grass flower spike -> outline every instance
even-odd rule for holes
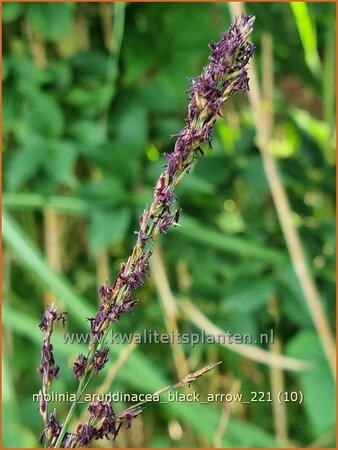
[[[237,92],[244,94],[248,91],[248,64],[254,51],[254,45],[248,40],[253,28],[254,16],[241,15],[222,37],[220,41],[209,45],[212,52],[208,64],[201,75],[190,80],[188,95],[189,101],[185,126],[177,136],[173,152],[164,154],[167,163],[156,184],[151,205],[144,210],[139,220],[139,229],[136,233],[137,238],[129,259],[122,265],[115,281],[111,286],[104,285],[99,288],[100,304],[96,316],[88,319],[90,323],[90,342],[87,355],[79,354],[76,359],[73,368],[74,375],[79,382],[77,396],[79,400],[93,375],[99,373],[108,361],[109,350],[106,344],[106,339],[113,323],[120,320],[122,314],[131,311],[138,301],[132,297],[133,292],[142,285],[149,272],[149,261],[153,244],[161,234],[165,234],[169,227],[178,223],[180,211],[175,204],[174,190],[186,173],[190,171],[199,156],[204,154],[201,144],[207,143],[211,148],[213,127],[225,101]],[[89,406],[87,423],[79,425],[75,433],[69,433],[69,426],[78,402],[74,402],[63,425],[57,424],[55,412],[47,420],[47,405],[42,403],[40,409],[45,421],[45,436],[50,447],[65,447],[86,446],[93,440],[109,437],[115,438],[122,424],[130,428],[132,420],[142,410],[136,406],[116,415],[111,405],[100,402]],[[45,334],[40,371],[42,377],[43,393],[47,391],[53,378],[57,375],[58,369],[54,361],[50,338],[57,315],[55,308],[48,308],[40,325]],[[211,365],[204,370],[195,372],[192,377],[177,384],[179,386],[188,384],[201,374],[215,366]]]

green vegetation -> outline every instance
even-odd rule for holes
[[[43,335],[37,327],[45,305],[52,302],[68,312],[66,332],[88,332],[87,318],[93,315],[98,305],[98,285],[114,280],[121,264],[129,255],[144,205],[151,203],[153,186],[165,162],[160,153],[173,150],[170,136],[182,130],[186,113],[187,76],[197,76],[208,60],[207,42],[218,39],[232,21],[227,3],[65,3],[3,3],[3,337],[4,341],[3,378],[4,429],[3,447],[34,447],[43,425],[32,395],[40,390],[41,381],[37,372]],[[220,359],[224,363],[197,381],[191,388],[205,396],[210,393],[241,392],[248,402],[252,392],[303,392],[303,402],[288,402],[277,408],[276,402],[188,403],[148,404],[130,431],[122,431],[115,443],[99,442],[101,446],[148,447],[209,447],[219,443],[224,447],[335,446],[335,385],[322,344],[322,335],[315,326],[289,255],[260,153],[253,114],[247,96],[236,95],[224,106],[224,119],[217,122],[212,151],[205,149],[205,156],[177,190],[181,225],[159,240],[149,280],[138,292],[140,304],[116,325],[116,332],[140,332],[151,329],[164,333],[174,324],[183,333],[199,333],[197,309],[188,308],[187,298],[216,328],[234,333],[249,333],[257,340],[260,333],[275,331],[275,344],[250,346],[245,357],[218,343],[180,346],[139,344],[134,348],[123,343],[111,345],[109,366],[95,380],[94,389],[105,386],[108,391],[151,393],[180,379],[185,367],[191,372]],[[274,123],[270,149],[278,163],[280,175],[293,211],[293,222],[298,231],[331,331],[335,325],[335,3],[248,3],[245,11],[256,16],[253,40],[256,46],[255,63],[264,91],[272,62],[274,83],[273,102]],[[72,363],[85,344],[65,345],[60,327],[54,334],[55,355],[62,372],[53,387],[56,392],[74,392],[77,384],[72,372]],[[270,366],[272,352],[289,357],[288,361],[311,362],[311,369],[285,370]],[[173,302],[165,284],[168,280],[177,308],[173,323],[169,312]],[[258,362],[254,355],[256,349],[266,350],[267,363]],[[266,52],[266,36],[272,36],[273,61]],[[70,404],[58,405],[58,414],[65,418]],[[118,412],[129,404],[113,404]]]

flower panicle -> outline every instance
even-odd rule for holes
[[[145,208],[139,219],[139,228],[136,232],[137,238],[130,257],[121,267],[114,283],[110,286],[106,283],[99,288],[100,304],[96,316],[88,318],[90,325],[90,342],[88,355],[78,354],[73,367],[74,376],[79,380],[80,386],[85,383],[87,374],[99,373],[108,361],[108,348],[104,346],[104,341],[112,323],[119,321],[123,313],[132,311],[138,301],[132,297],[133,291],[142,286],[146,277],[149,273],[149,260],[153,243],[172,226],[179,225],[180,208],[175,207],[176,200],[174,189],[178,186],[185,174],[190,172],[199,156],[204,156],[203,144],[207,144],[212,149],[212,133],[217,117],[221,115],[222,106],[231,96],[238,92],[244,94],[249,90],[248,65],[254,51],[254,46],[249,40],[253,28],[254,16],[240,15],[218,42],[210,42],[211,54],[207,65],[200,76],[190,79],[190,87],[187,92],[189,102],[184,127],[177,136],[172,153],[164,153],[166,164],[155,185],[152,203]],[[90,406],[88,423],[78,425],[76,433],[68,433],[62,430],[57,443],[86,446],[93,440],[100,439],[105,436],[111,436],[114,440],[123,422],[129,428],[133,419],[141,412],[140,408],[130,409],[116,417],[112,407],[99,403]],[[47,391],[52,380],[56,377],[59,370],[55,363],[50,340],[54,322],[57,318],[64,321],[64,317],[58,317],[55,309],[51,308],[45,313],[39,327],[44,331],[45,337],[40,367],[43,383],[43,392]],[[188,376],[177,385],[190,385],[196,378],[212,368],[209,366]],[[47,429],[57,435],[57,427],[47,421],[46,405],[41,404],[40,408],[43,412]]]
[[[45,442],[49,444],[48,447],[53,448],[60,434],[62,428],[58,420],[56,414],[55,409],[49,416],[44,429],[42,431],[38,440],[38,444],[42,444]],[[72,446],[72,442],[74,441],[74,437],[73,433],[69,433],[67,432],[62,440],[61,447],[68,448]]]
[[[77,357],[75,361],[73,366],[73,370],[75,377],[79,380],[81,380],[83,377],[86,371],[87,367],[88,359],[84,354],[80,353]]]
[[[95,440],[99,440],[105,438],[115,440],[123,424],[125,424],[127,429],[131,429],[132,420],[142,411],[141,408],[132,408],[124,413],[119,414],[117,417],[113,408],[108,402],[98,401],[88,406],[88,419],[87,423],[79,424],[76,431],[74,439],[74,444],[82,447],[86,446]]]
[[[98,343],[112,323],[119,321],[122,313],[131,311],[137,302],[132,297],[132,292],[143,284],[145,276],[149,273],[149,260],[151,253],[149,249],[161,234],[165,234],[171,226],[178,224],[180,210],[174,207],[176,199],[173,191],[180,182],[183,176],[191,170],[198,156],[203,156],[204,152],[201,146],[205,142],[211,147],[213,126],[217,117],[221,115],[221,108],[225,101],[237,92],[245,93],[249,90],[247,68],[254,51],[254,45],[248,40],[253,28],[254,16],[240,15],[227,32],[223,33],[220,40],[209,44],[212,53],[209,58],[209,63],[204,69],[201,75],[190,80],[190,87],[187,93],[189,101],[185,127],[177,136],[176,142],[172,153],[163,153],[166,160],[165,169],[160,175],[154,189],[153,200],[149,208],[145,208],[139,219],[139,230],[135,232],[137,237],[132,253],[127,262],[122,264],[115,282],[112,286],[104,285],[100,287],[99,292],[101,299],[100,307],[96,316],[89,319],[91,323],[90,334],[90,351],[94,352],[98,347]]]

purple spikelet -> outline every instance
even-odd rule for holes
[[[56,364],[53,351],[53,346],[51,343],[51,338],[53,331],[55,320],[61,320],[64,325],[65,313],[58,314],[56,309],[54,306],[50,306],[45,311],[40,322],[39,327],[44,334],[44,338],[42,347],[40,364],[38,370],[42,380],[42,388],[40,391],[40,404],[39,409],[46,425],[47,422],[47,404],[45,397],[48,393],[53,379],[57,378],[59,368]]]

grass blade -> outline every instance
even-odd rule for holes
[[[291,8],[293,12],[300,37],[303,46],[305,57],[306,62],[310,70],[314,76],[319,77],[321,74],[321,65],[317,49],[317,45],[316,30],[314,25],[311,20],[308,8],[307,2],[290,2]]]

